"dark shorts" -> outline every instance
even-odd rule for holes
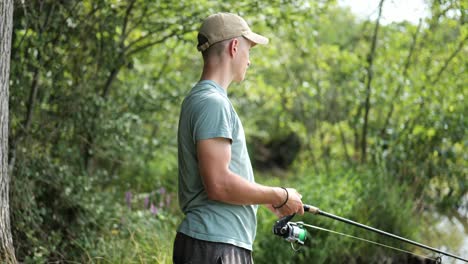
[[[178,264],[252,264],[253,262],[251,251],[249,250],[232,245],[223,243],[212,242],[195,239],[186,235],[181,233],[177,233],[174,243],[173,258],[173,263]]]

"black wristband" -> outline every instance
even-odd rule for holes
[[[283,187],[279,187],[285,190],[286,192],[286,198],[285,200],[281,205],[277,206],[272,205],[272,206],[274,209],[278,209],[282,207],[287,203],[289,198],[289,194],[286,188]]]

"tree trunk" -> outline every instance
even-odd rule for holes
[[[9,85],[10,63],[11,44],[13,23],[13,0],[2,0],[0,3],[0,145],[1,149],[0,154],[0,237],[0,263],[17,263],[14,252],[13,242],[11,232],[10,223],[9,200],[9,188],[10,180],[8,172],[8,142],[9,108],[8,102],[9,98]]]

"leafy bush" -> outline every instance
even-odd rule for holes
[[[316,174],[309,170],[304,171],[284,180],[281,185],[295,186],[303,196],[303,202],[319,207],[321,210],[377,228],[406,237],[417,238],[417,225],[413,218],[413,202],[405,197],[406,188],[396,184],[394,179],[390,178],[386,172],[378,169],[368,169],[360,168],[355,170],[349,169],[335,170],[332,175],[322,174]],[[254,253],[256,263],[305,263],[313,258],[314,263],[356,263],[371,263],[378,262],[383,257],[396,257],[397,253],[371,244],[325,232],[309,229],[309,238],[305,245],[297,252],[293,251],[288,243],[272,234],[272,227],[276,217],[265,209],[260,209],[258,216],[259,225],[255,244]],[[395,241],[389,240],[370,232],[321,216],[307,214],[302,217],[296,216],[292,221],[302,221],[306,223],[387,244],[395,245]],[[261,177],[268,184],[279,185],[278,180]]]
[[[100,213],[93,210],[105,206],[107,193],[92,197],[94,201],[88,199],[92,184],[91,179],[82,176],[66,165],[60,165],[51,160],[23,159],[17,169],[17,176],[12,181],[12,228],[15,239],[16,251],[18,259],[27,263],[37,263],[79,258],[82,251],[74,242],[82,238],[84,234],[91,235],[96,228],[97,221],[94,217]],[[103,201],[96,206],[96,201]],[[92,211],[89,206],[93,206]]]

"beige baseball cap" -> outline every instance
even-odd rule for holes
[[[269,40],[265,37],[251,31],[246,21],[240,16],[230,13],[218,13],[209,16],[204,21],[199,31],[198,41],[199,41],[197,49],[202,52],[204,51],[214,44],[231,38],[243,36],[256,44],[267,44]]]

